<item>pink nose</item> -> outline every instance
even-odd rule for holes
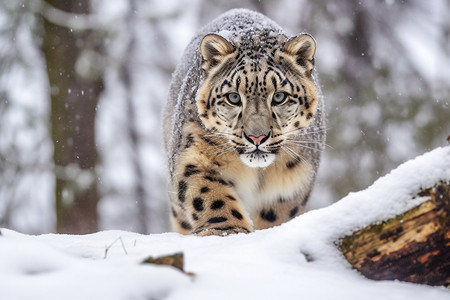
[[[256,137],[252,135],[248,135],[248,139],[249,137],[253,142],[254,144],[258,146],[260,145],[262,140],[267,136],[265,135],[261,135],[257,137]]]

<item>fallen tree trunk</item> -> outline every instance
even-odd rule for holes
[[[450,184],[441,182],[432,188],[425,190],[418,194],[419,197],[429,197],[429,199],[420,205],[402,214],[378,224],[373,224],[346,237],[341,241],[340,249],[351,265],[368,278],[378,280],[391,280],[395,279],[403,281],[433,285],[450,286]]]

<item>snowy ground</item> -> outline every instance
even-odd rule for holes
[[[351,194],[332,206],[309,212],[282,226],[245,235],[241,234],[224,237],[207,237],[183,236],[173,233],[145,235],[121,231],[107,231],[82,236],[49,234],[37,236],[26,235],[2,228],[0,239],[0,299],[172,299],[384,299],[450,299],[450,290],[439,287],[434,287],[391,281],[374,281],[366,279],[351,269],[335,245],[336,241],[352,231],[373,222],[391,217],[416,205],[425,199],[413,197],[421,187],[428,187],[441,180],[450,181],[450,147],[437,149],[403,165],[376,182],[367,190]],[[193,274],[187,275],[171,267],[140,264],[146,257],[171,254],[176,252],[183,252],[185,256],[185,270]],[[109,248],[105,258],[105,247]]]

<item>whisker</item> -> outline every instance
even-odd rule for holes
[[[297,161],[300,162],[305,163],[310,166],[311,166],[311,163],[301,154],[296,152],[288,146],[287,145],[283,145],[281,148],[289,155]]]
[[[218,149],[217,156],[220,156],[232,151],[236,149],[235,145],[228,140],[227,142],[220,145],[221,147],[221,149]]]
[[[234,146],[230,145],[223,145],[225,146],[221,148],[223,149],[218,150],[221,152],[226,152],[234,149]]]
[[[297,145],[308,145],[312,147],[317,146],[321,146],[322,144],[321,142],[309,141],[303,141],[289,140],[285,140],[286,143]]]
[[[283,145],[281,148],[290,156],[295,160],[297,161],[301,161],[302,157],[299,153],[297,153],[292,149],[288,146],[287,145]]]
[[[203,138],[213,139],[217,141],[218,140],[228,139],[228,138],[224,136],[212,135],[204,135]]]
[[[314,140],[310,140],[296,139],[288,138],[284,140],[286,141],[298,143],[307,144],[311,143],[312,144],[322,144],[322,142],[320,141]]]
[[[300,146],[311,144],[316,145],[322,145],[323,143],[323,146],[328,148],[330,149],[334,149],[333,147],[328,144],[324,143],[320,141],[308,140],[298,140],[287,138],[285,141],[290,144],[294,144]]]
[[[218,137],[216,136],[224,137],[233,136],[233,134],[232,133],[222,132],[213,132],[215,133],[210,133],[203,135],[206,137]]]
[[[309,134],[325,132],[332,128],[330,127],[325,127],[312,131],[308,131],[307,132],[308,128],[300,128],[294,129],[290,131],[283,133],[283,135],[305,135]],[[296,134],[293,134],[294,133]]]
[[[291,145],[306,149],[309,149],[314,151],[323,152],[323,149],[314,147],[307,146],[303,144],[295,144],[291,143]],[[289,144],[288,142],[287,144]]]
[[[320,147],[316,147],[312,146],[314,145],[321,145],[321,143],[312,143],[310,142],[306,143],[302,143],[288,142],[288,144],[296,145],[297,146],[307,148],[323,151],[324,151],[324,148]],[[329,149],[330,149],[334,150],[335,149],[331,146],[327,144],[323,144],[323,146]],[[310,146],[307,145],[311,143],[312,145]]]

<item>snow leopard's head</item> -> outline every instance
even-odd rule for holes
[[[308,127],[316,112],[317,102],[317,89],[312,74],[314,66],[315,42],[309,34],[301,34],[288,39],[283,34],[276,37],[266,37],[262,46],[259,37],[249,41],[243,40],[233,43],[216,34],[209,34],[204,37],[200,45],[200,50],[203,60],[203,68],[205,72],[205,78],[199,89],[196,101],[199,115],[204,127],[211,133],[211,137],[221,141],[223,148],[217,151],[236,151],[244,163],[251,167],[266,167],[274,161],[279,151],[293,152],[292,147],[297,147],[302,130]]]

